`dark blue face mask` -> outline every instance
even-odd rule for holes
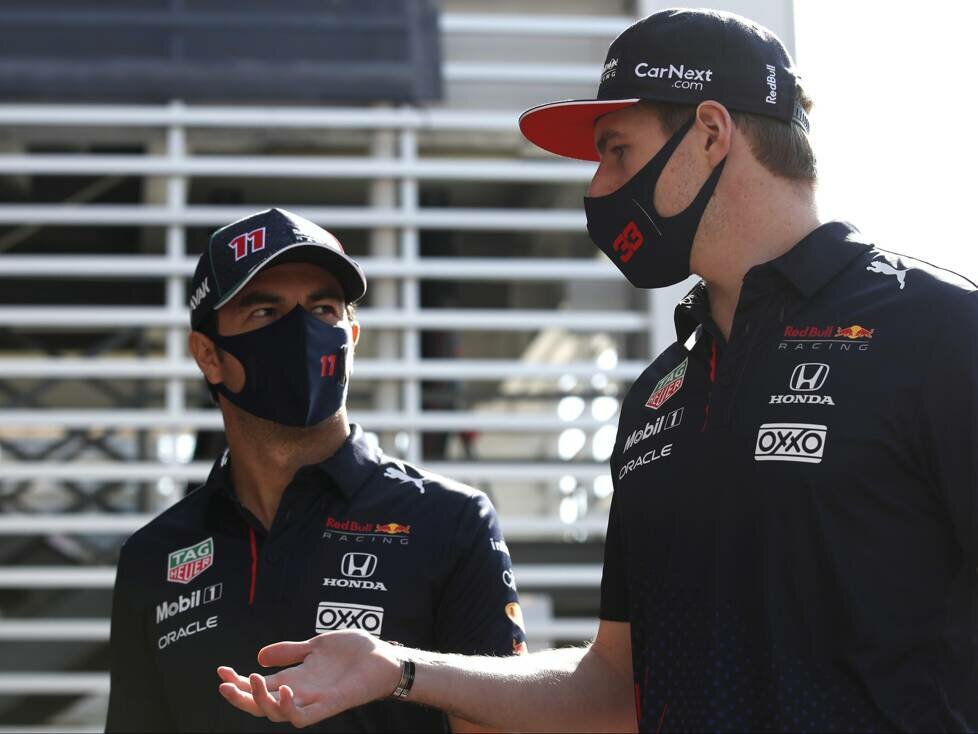
[[[296,427],[313,426],[335,415],[345,402],[348,384],[346,369],[350,335],[346,329],[325,323],[298,305],[292,311],[272,323],[253,331],[231,336],[216,335],[213,340],[219,348],[230,353],[240,361],[245,370],[245,385],[238,393],[233,392],[222,383],[213,386],[228,400],[246,412],[275,423]]]
[[[696,119],[692,118],[674,134],[648,163],[617,191],[602,197],[584,197],[588,232],[592,240],[612,261],[633,285],[642,288],[658,288],[679,283],[690,275],[690,256],[696,232],[710,198],[715,190],[726,159],[717,165],[692,202],[685,210],[671,217],[663,217],[656,211],[653,201],[656,186],[668,161]]]

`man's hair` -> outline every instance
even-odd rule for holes
[[[730,110],[730,115],[735,125],[747,140],[754,156],[770,173],[793,181],[814,182],[817,177],[816,159],[807,133],[797,124],[761,115]],[[672,135],[695,113],[696,106],[647,101],[642,100],[641,104],[655,113],[666,133]],[[796,100],[808,114],[814,102],[796,80]]]
[[[217,325],[218,315],[216,311],[212,311],[200,324],[196,330],[208,337],[213,342],[217,333]],[[215,405],[219,404],[218,399],[218,392],[214,384],[213,386],[204,376],[204,380],[210,394],[212,401]],[[356,320],[356,304],[347,303],[345,308],[348,321],[352,322]],[[215,343],[215,347],[219,360],[223,352]]]

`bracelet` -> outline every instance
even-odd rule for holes
[[[406,698],[411,690],[415,677],[415,663],[411,660],[406,659],[402,661],[400,680],[390,697],[398,700],[402,700]]]

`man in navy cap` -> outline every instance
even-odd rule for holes
[[[227,675],[221,692],[240,707],[254,706],[299,725],[384,694],[396,683],[407,689],[406,700],[435,705],[477,722],[514,730],[771,731],[978,730],[978,291],[973,283],[950,272],[875,248],[847,223],[821,221],[814,203],[815,161],[808,137],[808,101],[784,46],[771,32],[739,16],[707,10],[665,10],[634,24],[611,43],[596,99],[547,104],[524,113],[520,128],[533,143],[560,155],[599,162],[584,203],[590,237],[636,288],[678,284],[693,271],[703,278],[676,309],[677,340],[638,378],[623,402],[611,467],[615,488],[607,536],[599,631],[588,649],[547,651],[521,660],[468,659],[390,647],[353,631],[263,649],[262,663],[296,666],[260,680]]]
[[[509,553],[489,499],[481,492],[383,455],[347,417],[345,402],[360,330],[352,306],[367,290],[363,272],[334,236],[304,218],[273,208],[239,220],[215,232],[199,262],[192,285],[190,348],[222,413],[229,448],[215,464],[205,484],[131,536],[121,551],[112,615],[112,680],[107,727],[108,731],[267,731],[278,727],[231,707],[213,688],[219,665],[249,668],[263,644],[337,630],[359,630],[377,639],[451,653],[509,655],[525,651],[525,635]],[[320,731],[482,731],[460,718],[436,710],[379,701],[329,717],[315,727]]]

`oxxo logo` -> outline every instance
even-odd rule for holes
[[[263,250],[265,246],[265,228],[263,227],[243,234],[236,237],[228,243],[228,247],[234,250],[235,258],[235,263],[250,254]]]
[[[770,396],[770,404],[792,404],[835,405],[833,398],[828,395],[817,395],[812,393],[822,388],[828,376],[830,369],[829,365],[822,363],[803,363],[796,366],[791,376],[789,383],[790,389],[799,394],[779,395]]]
[[[809,463],[820,463],[823,457],[827,433],[827,427],[823,425],[784,423],[763,424],[759,430],[755,450],[755,461],[779,461]]]
[[[678,89],[699,90],[704,89],[704,82],[712,82],[712,69],[688,69],[682,64],[677,67],[671,64],[667,67],[654,67],[644,61],[636,65],[634,72],[637,77],[676,80],[671,86]]]
[[[381,632],[384,614],[383,607],[329,602],[321,602],[318,607],[316,618],[316,633],[347,629],[358,629],[373,635],[379,636]]]

